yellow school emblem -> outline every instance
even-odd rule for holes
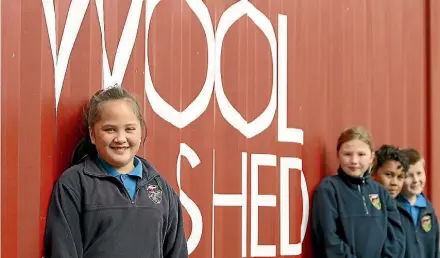
[[[423,216],[421,221],[422,227],[425,232],[429,232],[431,230],[432,226],[431,216],[430,215],[427,215]]]
[[[378,194],[371,194],[370,193],[369,198],[374,207],[378,210],[382,209],[381,208],[381,202]]]

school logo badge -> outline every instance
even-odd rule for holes
[[[157,185],[149,185],[147,188],[147,192],[149,197],[153,202],[157,204],[161,203],[162,199],[162,192]]]
[[[423,216],[421,221],[422,227],[425,232],[429,232],[431,230],[432,226],[431,216],[430,215],[427,215]]]
[[[378,210],[381,210],[381,202],[378,194],[369,194],[369,198],[374,207]]]

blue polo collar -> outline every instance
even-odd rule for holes
[[[423,194],[418,194],[420,195],[417,195],[416,201],[414,205],[411,205],[407,199],[403,196],[401,196],[400,200],[404,203],[405,207],[414,206],[420,208],[426,208],[427,206],[427,202]]]
[[[142,178],[142,163],[135,155],[134,160],[134,165],[135,167],[126,175],[134,176],[140,178]],[[112,167],[106,162],[98,155],[97,156],[97,157],[101,164],[108,173],[113,176],[116,177],[122,174]]]

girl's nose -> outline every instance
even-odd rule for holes
[[[118,133],[114,140],[116,142],[125,142],[126,140],[126,138],[124,134],[123,133],[119,133],[119,135]]]

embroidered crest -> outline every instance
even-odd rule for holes
[[[149,197],[153,202],[157,204],[161,203],[162,199],[162,192],[157,185],[149,185],[147,188],[147,192]]]
[[[369,198],[374,207],[378,210],[381,210],[381,202],[378,194],[369,194]]]
[[[431,230],[432,226],[431,216],[430,215],[427,215],[423,216],[421,221],[422,227],[425,232],[429,232]]]

